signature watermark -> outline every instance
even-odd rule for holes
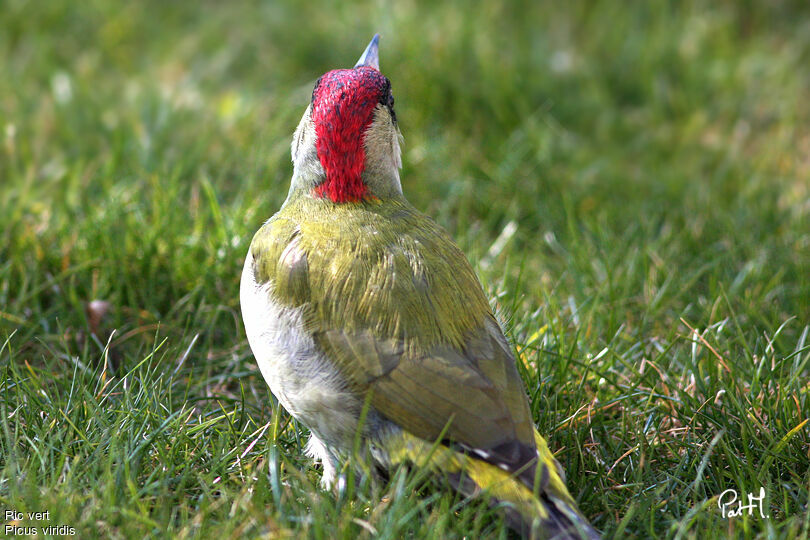
[[[728,489],[722,492],[718,498],[718,506],[721,511],[722,517],[728,519],[741,516],[745,510],[749,516],[754,515],[754,509],[758,510],[760,517],[764,519],[771,517],[764,513],[763,505],[765,497],[765,492],[764,487],[760,487],[758,496],[753,493],[747,493],[748,504],[744,505],[736,490],[732,489]]]

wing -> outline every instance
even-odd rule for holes
[[[305,323],[315,342],[360,395],[371,391],[371,404],[378,412],[411,433],[431,442],[444,433],[444,441],[520,475],[533,484],[536,449],[528,401],[511,350],[491,311],[480,284],[465,256],[442,229],[403,200],[401,204],[334,205],[316,212],[306,206],[323,202],[304,201],[285,209],[256,236],[253,249],[266,251],[256,275],[274,281],[276,298],[305,308]]]
[[[461,349],[440,344],[424,352],[408,352],[399,340],[380,341],[369,333],[347,333],[338,329],[325,330],[316,340],[331,358],[339,358],[345,374],[360,387],[372,392],[371,403],[376,410],[411,433],[429,441],[435,440],[444,433],[444,440],[484,459],[526,476],[531,486],[534,480],[534,468],[525,468],[536,456],[532,423],[526,395],[511,353],[495,320],[489,315],[481,331],[472,333]]]

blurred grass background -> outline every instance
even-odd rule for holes
[[[516,347],[539,427],[569,474],[569,485],[582,510],[609,537],[808,537],[810,488],[810,105],[810,12],[804,2],[461,2],[335,3],[265,2],[137,3],[4,0],[0,7],[0,510],[51,511],[50,525],[71,524],[80,536],[153,537],[506,537],[498,512],[464,500],[412,472],[401,471],[384,487],[359,482],[341,497],[317,490],[318,470],[301,454],[306,432],[276,408],[248,350],[238,310],[238,279],[252,233],[282,204],[291,174],[288,143],[320,73],[353,64],[375,31],[381,33],[381,69],[392,81],[403,136],[403,187],[410,201],[448,228],[475,265]],[[722,518],[716,502],[721,491],[754,492],[766,488],[768,517]]]

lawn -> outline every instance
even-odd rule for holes
[[[508,538],[501,515],[481,501],[467,501],[419,471],[397,470],[386,485],[353,476],[342,494],[319,490],[320,470],[302,453],[308,432],[278,407],[256,367],[242,328],[238,297],[240,272],[252,234],[284,201],[292,171],[288,144],[319,74],[353,64],[375,31],[381,33],[381,69],[392,81],[403,140],[403,188],[410,201],[446,227],[473,263],[517,353],[537,425],[567,472],[569,488],[586,516],[609,538],[809,538],[810,532],[810,12],[804,2],[484,2],[310,3],[294,2],[89,2],[4,0],[0,5],[0,525],[6,535],[34,532],[108,538],[220,538],[308,536],[314,538]],[[764,489],[763,514],[723,515],[717,501],[725,490],[757,495]]]

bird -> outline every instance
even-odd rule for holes
[[[333,489],[342,463],[354,458],[368,470],[391,471],[400,466],[427,468],[465,496],[482,496],[503,510],[506,523],[526,538],[598,538],[565,486],[564,472],[533,424],[527,395],[511,348],[468,259],[443,228],[407,201],[400,185],[401,141],[390,80],[379,70],[379,34],[375,35],[353,68],[332,70],[319,77],[291,143],[293,174],[285,202],[255,233],[245,259],[240,286],[240,303],[248,342],[265,381],[278,402],[311,432],[305,451],[322,465],[322,486]],[[356,439],[361,441],[365,458],[353,454]]]

